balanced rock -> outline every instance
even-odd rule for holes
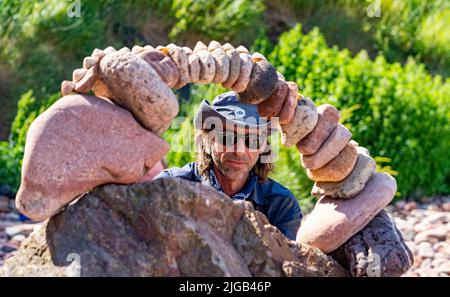
[[[401,233],[397,228],[392,220],[386,212],[383,210],[377,214],[373,220],[366,226],[331,254],[339,263],[350,270],[352,276],[359,277],[365,276],[382,277],[398,277],[405,273],[407,270],[413,266],[414,260],[413,254],[406,244]]]
[[[177,66],[171,57],[158,50],[145,50],[136,55],[146,61],[158,74],[162,80],[166,83],[169,88],[172,88],[176,86],[180,78],[180,72]]]
[[[270,97],[266,100],[258,104],[258,111],[260,116],[270,118],[278,115],[282,107],[288,91],[288,87],[287,83],[283,80],[279,79],[277,84],[277,88]]]
[[[317,169],[322,167],[338,156],[341,151],[345,148],[351,138],[352,134],[346,127],[341,124],[338,124],[331,134],[320,147],[316,153],[312,155],[301,155],[302,166],[312,170]]]
[[[29,217],[35,220],[42,220],[53,215],[72,200],[99,185],[107,183],[132,183],[137,181],[165,155],[169,148],[168,144],[164,140],[140,126],[128,111],[115,105],[110,101],[91,96],[77,95],[69,95],[58,100],[32,123],[28,131],[23,161],[21,185],[17,195],[16,203],[19,210]]]
[[[175,63],[178,69],[180,74],[179,79],[176,85],[175,84],[175,89],[179,89],[186,85],[190,81],[189,66],[188,55],[185,50],[184,48],[177,46],[173,44],[169,44],[167,47],[170,56]]]
[[[341,198],[346,199],[354,196],[361,191],[369,179],[376,170],[376,161],[366,154],[366,149],[357,146],[356,149],[358,154],[356,163],[351,173],[344,179],[338,182],[333,182],[319,181],[315,183],[312,189],[311,194],[315,196],[328,196],[334,198]]]
[[[253,63],[253,65],[250,77],[250,81],[246,89],[242,92],[238,94],[239,101],[246,103],[253,104],[258,104],[262,102],[268,98],[273,94],[277,87],[278,81],[278,77],[277,73],[275,69],[270,63],[265,60],[259,60]]]
[[[297,148],[301,154],[306,155],[311,155],[316,153],[327,138],[331,135],[333,131],[336,127],[338,123],[340,118],[340,114],[338,110],[333,106],[329,104],[324,104],[317,107],[318,119],[317,124],[311,132],[303,139],[297,144]]]
[[[108,98],[129,110],[142,126],[159,135],[165,131],[170,125],[172,120],[178,113],[178,103],[174,94],[150,65],[140,58],[130,52],[124,51],[119,51],[108,54],[101,59],[99,70],[99,77],[103,84],[108,87],[108,92],[105,94],[94,91],[95,95]]]
[[[0,276],[211,276],[349,276],[348,271],[344,269],[334,260],[316,248],[290,241],[275,227],[269,224],[265,216],[254,210],[250,202],[236,201],[208,186],[176,178],[166,178],[132,185],[106,185],[96,189],[38,227],[22,244],[19,250],[0,269]],[[309,270],[294,269],[307,266]]]
[[[327,253],[333,251],[343,244],[364,227],[386,206],[390,203],[394,196],[397,188],[396,182],[394,178],[388,174],[384,173],[374,173],[369,181],[361,192],[351,199],[335,199],[327,197],[320,198],[313,210],[300,227],[297,234],[297,241],[303,243],[314,246]]]
[[[239,77],[241,60],[240,59],[239,52],[234,49],[233,47],[227,49],[224,45],[224,49],[226,53],[229,58],[229,71],[227,79],[221,85],[225,88],[231,88],[235,82],[236,82]]]
[[[239,75],[237,79],[233,85],[232,85],[231,89],[237,93],[239,93],[245,91],[250,81],[250,77],[252,72],[253,64],[252,58],[250,54],[248,52],[242,51],[239,52],[238,49],[236,49],[239,53],[240,59],[240,66]]]
[[[346,178],[352,171],[357,160],[357,150],[353,144],[348,143],[342,151],[334,159],[329,162],[324,166],[318,169],[312,170],[307,168],[307,176],[311,179],[315,181],[330,181],[335,182],[340,181]]]
[[[313,130],[317,123],[318,116],[315,104],[311,100],[307,98],[301,98],[297,103],[297,105],[293,119],[287,124],[281,125],[282,133],[282,142],[284,146],[289,147],[296,144]]]
[[[279,120],[279,124],[282,125],[288,124],[293,118],[294,117],[298,102],[298,85],[294,82],[289,82],[291,81],[287,82],[288,90],[288,91],[284,100],[283,101],[283,106],[282,106],[280,111],[277,115]]]
[[[210,50],[213,58],[215,62],[215,75],[213,81],[213,83],[220,84],[226,81],[228,77],[230,69],[230,59],[226,52],[221,48],[220,44],[217,43],[216,47]]]

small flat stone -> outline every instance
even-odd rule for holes
[[[285,125],[281,125],[282,135],[282,143],[287,147],[294,145],[301,140],[313,130],[317,123],[318,117],[316,107],[310,99],[306,98],[301,98],[298,102],[295,113],[293,119],[289,123]]]
[[[324,166],[338,155],[345,147],[348,143],[351,138],[352,134],[346,127],[341,124],[338,124],[331,134],[320,147],[316,153],[312,155],[301,155],[302,166],[312,170],[318,169]]]
[[[358,157],[355,165],[351,173],[343,180],[339,182],[316,182],[313,187],[311,194],[315,196],[328,196],[334,198],[348,199],[354,196],[362,190],[369,179],[376,170],[376,164],[375,160],[365,153],[364,148],[357,147]]]
[[[238,79],[236,81],[231,88],[231,89],[237,93],[239,93],[245,91],[250,81],[250,78],[253,66],[251,55],[245,52],[242,52],[239,54],[240,58],[240,71]]]
[[[238,94],[239,101],[250,104],[258,104],[262,102],[268,98],[273,94],[277,87],[278,81],[278,77],[275,69],[270,63],[265,60],[260,59],[253,63],[253,65],[250,77],[250,81],[246,89],[242,92]]]
[[[297,95],[298,97],[298,87],[296,83],[294,82],[287,82],[288,87],[288,91],[282,107],[278,115],[280,125],[284,125],[287,124],[293,119],[298,102]]]
[[[286,82],[282,79],[278,79],[277,88],[271,96],[266,100],[258,104],[258,111],[261,117],[265,117],[269,118],[276,116],[280,112],[287,94],[288,90],[288,86]]]
[[[332,181],[336,182],[344,179],[350,174],[356,163],[357,159],[357,152],[355,146],[349,143],[338,155],[338,156],[329,162],[324,166],[318,169],[313,170],[307,169],[307,176],[311,179],[315,181]]]
[[[162,51],[156,50],[145,50],[136,55],[147,62],[158,74],[161,79],[166,83],[169,88],[172,88],[176,86],[179,80],[180,76],[180,72],[177,66],[170,56],[165,55]]]
[[[166,47],[168,47],[170,56],[175,63],[177,67],[180,74],[179,79],[177,83],[174,87],[175,89],[179,89],[188,84],[190,80],[189,71],[189,67],[188,56],[184,49],[181,47],[177,46],[173,44],[170,44]]]
[[[228,77],[230,69],[230,59],[226,52],[221,48],[219,43],[219,47],[211,51],[211,54],[214,59],[215,63],[215,75],[213,81],[213,83],[220,84],[226,81]]]
[[[61,83],[61,92],[62,96],[64,96],[68,95],[73,92],[75,87],[75,83],[72,81],[66,81],[66,80]]]
[[[229,65],[230,65],[229,69],[229,73],[227,79],[221,85],[225,88],[231,88],[237,80],[239,78],[240,72],[240,68],[241,62],[239,54],[233,47],[233,49],[225,50],[225,47],[224,49],[225,51],[228,56],[230,61]]]
[[[317,107],[318,119],[317,125],[313,129],[310,134],[309,134],[297,144],[297,148],[301,154],[306,155],[310,155],[314,154],[318,151],[320,147],[331,134],[336,127],[339,121],[340,115],[339,111],[333,106],[329,104],[324,104]]]
[[[97,78],[97,67],[92,67],[88,69],[86,73],[81,80],[76,83],[75,86],[74,90],[79,93],[87,94],[92,88]]]

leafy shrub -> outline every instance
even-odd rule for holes
[[[192,41],[200,40],[199,36],[220,41],[251,45],[256,36],[264,29],[264,12],[265,10],[264,1],[260,0],[253,1],[248,0],[173,0],[172,11],[176,21],[170,33],[171,40],[184,40],[188,39]]]

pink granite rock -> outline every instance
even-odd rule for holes
[[[342,151],[332,160],[322,167],[315,170],[307,169],[307,176],[311,179],[317,182],[320,181],[325,181],[336,182],[340,181],[344,179],[350,174],[354,167],[356,163],[357,159],[357,150],[353,144],[348,143]]]
[[[317,124],[311,132],[303,139],[297,144],[297,148],[301,154],[306,155],[310,155],[314,154],[318,151],[320,147],[331,134],[336,127],[339,121],[340,115],[339,111],[333,106],[329,104],[324,104],[317,107],[317,112],[319,116]]]
[[[128,51],[124,50],[111,53],[102,58],[99,67],[99,72],[98,77],[107,89],[101,88],[94,90],[95,96],[105,97],[110,99],[115,103],[128,109],[141,125],[151,131],[160,135],[169,128],[172,120],[178,114],[179,108],[177,98],[171,90],[149,63]]]
[[[362,190],[369,179],[376,170],[376,162],[369,155],[365,153],[366,148],[357,147],[358,156],[357,161],[351,173],[343,180],[339,182],[316,182],[313,187],[311,194],[315,196],[329,196],[333,198],[340,198],[347,199],[352,197]]]
[[[352,134],[346,127],[339,123],[334,130],[328,138],[324,142],[316,153],[312,155],[301,155],[302,166],[312,170],[317,169],[322,167],[336,157],[345,147],[351,138]]]
[[[318,201],[313,210],[307,218],[302,224],[297,233],[297,242],[314,246],[326,253],[333,251],[343,244],[355,234],[368,224],[394,197],[397,187],[395,179],[387,173],[375,173],[361,192],[351,199],[335,199],[327,197],[323,197]]]
[[[128,111],[115,105],[111,101],[83,95],[71,95],[62,98],[57,101],[31,124],[27,136],[23,161],[21,185],[17,195],[16,204],[20,211],[34,220],[42,220],[53,215],[78,196],[101,184],[112,183],[128,184],[136,182],[144,176],[148,169],[152,168],[164,155],[170,147],[164,140],[140,126]]]

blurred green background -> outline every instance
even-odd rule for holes
[[[8,184],[16,191],[20,182],[20,169],[26,132],[31,122],[59,97],[60,81],[70,79],[73,69],[81,67],[82,59],[97,48],[143,45],[164,45],[172,42],[193,47],[198,39],[206,43],[212,40],[245,46],[266,55],[269,59],[286,78],[297,82],[301,93],[310,97],[318,104],[328,102],[341,109],[343,123],[352,130],[354,139],[369,149],[377,161],[380,170],[396,175],[398,186],[397,199],[416,199],[432,195],[445,195],[450,193],[450,79],[450,0],[369,1],[339,0],[332,1],[290,0],[263,1],[259,0],[186,0],[90,1],[48,0],[42,1],[0,0],[0,107],[0,184]],[[166,160],[169,166],[181,166],[195,158],[192,153],[181,152],[181,148],[192,145],[192,117],[201,99],[212,98],[224,89],[212,86],[191,86],[182,91],[180,116],[185,117],[178,128],[172,128],[163,135],[170,142],[175,143]],[[287,149],[281,146],[275,172],[272,177],[291,189],[304,207],[309,208],[313,200],[309,193],[312,185],[300,165],[299,155],[295,148]],[[76,12],[78,6],[80,14],[69,18],[68,11]]]

